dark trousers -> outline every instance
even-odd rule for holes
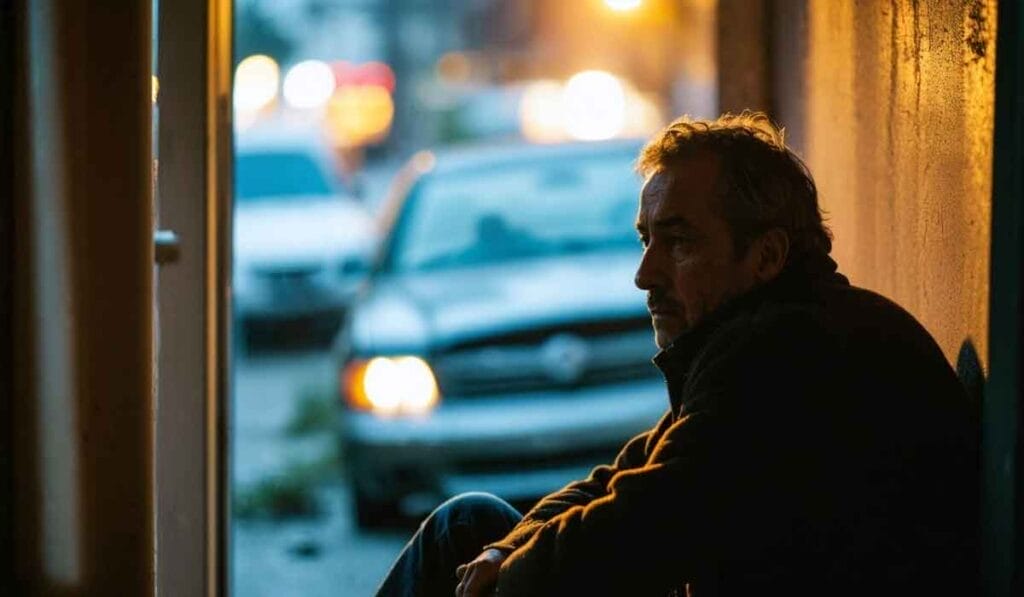
[[[442,504],[427,517],[399,556],[377,592],[377,597],[453,597],[458,583],[455,568],[476,558],[484,546],[502,539],[522,517],[520,513],[503,500],[487,493],[467,493],[455,497]]]

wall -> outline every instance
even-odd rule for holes
[[[903,0],[860,2],[823,0],[796,1],[777,0],[774,27],[774,113],[792,132],[791,138],[813,172],[835,236],[834,256],[853,283],[881,292],[907,307],[935,336],[952,363],[964,339],[972,338],[983,363],[987,363],[992,141],[994,116],[995,0]],[[779,86],[795,77],[800,84]],[[804,50],[779,52],[782,46]],[[803,38],[806,44],[786,41]]]

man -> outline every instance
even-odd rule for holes
[[[658,352],[654,360],[666,377],[670,408],[655,428],[629,441],[612,465],[597,467],[588,477],[544,498],[524,517],[493,496],[474,494],[449,500],[425,521],[384,582],[379,594],[500,595],[880,595],[960,595],[976,593],[977,440],[972,407],[935,341],[905,310],[879,295],[851,286],[829,257],[831,243],[811,176],[764,114],[746,113],[710,121],[676,120],[642,150],[637,168],[645,178],[636,225],[644,249],[635,284],[647,292]]]

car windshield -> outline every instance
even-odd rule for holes
[[[262,152],[260,153],[241,153],[236,157],[235,186],[237,200],[244,202],[271,200],[285,196],[295,197],[328,196],[332,194],[331,188],[322,170],[310,155],[299,152]]]
[[[633,152],[615,153],[506,164],[456,174],[427,176],[413,189],[394,235],[389,263],[391,270],[417,271],[474,265],[607,249],[637,246],[634,223],[640,180],[632,171]]]

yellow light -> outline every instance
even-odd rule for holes
[[[256,112],[272,102],[276,98],[280,76],[278,64],[270,56],[260,55],[252,55],[241,61],[235,71],[234,88],[234,106],[236,110],[243,112]]]
[[[297,64],[290,69],[284,79],[283,92],[284,98],[288,105],[297,109],[311,109],[320,107],[326,104],[331,97],[335,89],[335,78],[334,73],[330,66],[324,62],[315,60],[307,60]]]
[[[633,10],[639,8],[643,0],[605,0],[606,5],[613,10],[621,12]]]
[[[345,375],[349,405],[361,410],[369,410],[381,416],[412,415],[425,415],[438,404],[439,394],[435,378],[428,364],[419,357],[411,356],[378,357],[351,365]]]
[[[599,140],[612,138],[620,134],[625,126],[626,114],[626,95],[623,85],[615,76],[603,71],[591,70],[578,73],[567,81],[563,95],[563,106],[565,117],[564,126],[570,137],[581,140]]]
[[[565,139],[564,123],[565,119],[563,101],[563,88],[560,83],[553,81],[536,81],[526,87],[521,98],[518,111],[521,131],[524,137],[531,141],[541,143],[556,142]]]
[[[394,103],[387,89],[378,85],[340,87],[333,95],[327,105],[326,123],[337,145],[344,147],[356,147],[380,141],[387,135],[393,120],[394,112]]]
[[[156,105],[159,91],[159,81],[156,75],[151,75],[151,89],[152,103]]]

